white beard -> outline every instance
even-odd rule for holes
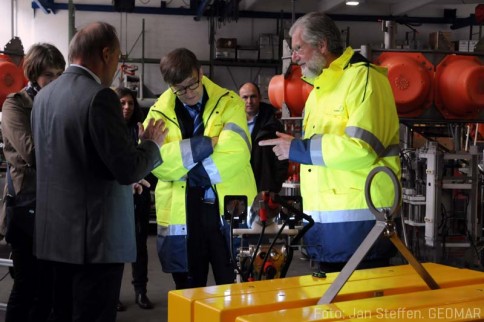
[[[323,55],[316,51],[312,59],[307,62],[306,63],[306,64],[302,66],[301,71],[303,75],[304,76],[311,79],[316,77],[320,75],[327,62]]]

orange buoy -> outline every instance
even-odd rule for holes
[[[290,71],[287,76],[279,75],[272,77],[268,87],[269,98],[272,105],[278,108],[282,108],[283,104],[285,103],[289,110],[292,117],[300,117],[304,108],[305,103],[313,87],[301,79],[301,68],[297,65],[290,65]]]
[[[388,77],[394,96],[398,114],[401,117],[415,117],[421,115],[425,110],[431,106],[433,97],[433,82],[434,66],[421,53],[408,53],[384,52],[376,59],[375,64],[388,68]]]
[[[472,119],[478,116],[479,112],[484,108],[484,66],[477,57],[473,56],[453,55],[447,55],[436,68],[435,83],[435,104],[438,110],[448,119]]]
[[[13,63],[8,56],[0,54],[0,109],[8,94],[20,91],[25,83],[24,77],[22,69]]]

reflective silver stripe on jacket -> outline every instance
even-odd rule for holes
[[[318,135],[313,135],[310,140],[309,146],[311,161],[313,165],[316,165],[325,166],[325,164],[322,153],[322,139],[323,135],[317,134]]]
[[[186,235],[187,230],[185,224],[181,224],[177,225],[171,225],[167,227],[165,226],[157,225],[157,235],[166,237],[167,236],[175,236]]]
[[[360,139],[370,145],[379,157],[398,156],[399,154],[399,145],[391,145],[386,148],[384,146],[378,138],[372,133],[359,127],[350,126],[345,128],[345,132],[348,136]]]
[[[216,184],[221,182],[221,175],[211,157],[208,157],[202,161],[202,164],[208,175],[212,184]]]
[[[371,146],[378,156],[381,156],[385,148],[378,138],[372,133],[368,131],[358,127],[350,126],[351,127],[346,127],[345,132],[348,136],[355,138],[361,139],[362,140]]]
[[[180,143],[181,154],[183,165],[186,169],[190,170],[196,165],[194,162],[193,155],[191,147],[191,144],[189,139],[184,139],[186,140],[181,140]]]
[[[229,130],[233,131],[241,136],[242,138],[246,143],[249,151],[251,151],[251,143],[249,138],[246,133],[241,127],[234,123],[227,123],[224,128],[224,130]]]
[[[322,223],[330,223],[349,222],[364,221],[371,220],[375,220],[375,216],[371,213],[369,209],[358,209],[354,210],[345,210],[323,211],[303,211],[312,217],[315,222]]]
[[[381,156],[382,157],[399,156],[400,152],[400,147],[398,144],[394,144],[387,147]]]

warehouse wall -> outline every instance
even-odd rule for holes
[[[142,21],[145,20],[145,58],[158,59],[171,50],[178,47],[187,47],[195,52],[201,60],[209,60],[209,24],[207,18],[202,17],[201,21],[195,21],[192,16],[181,16],[148,14],[77,11],[75,15],[76,28],[90,22],[100,20],[111,23],[117,28],[123,52],[128,52],[130,58],[142,58],[141,38],[136,42],[142,32]],[[67,58],[68,40],[68,10],[60,10],[53,14],[46,14],[40,10],[32,10],[30,0],[0,0],[0,17],[3,27],[0,31],[0,45],[2,49],[11,37],[12,33],[21,38],[26,52],[34,42],[49,42],[55,44]],[[256,45],[260,33],[276,33],[277,19],[263,19],[241,18],[236,22],[222,24],[216,28],[215,38],[237,38],[239,45]],[[225,67],[217,66],[214,71],[214,80],[224,86],[235,90],[244,82],[249,80],[256,81],[260,73],[265,78],[272,76],[275,72],[274,68],[257,68]],[[340,28],[350,30],[350,45],[358,49],[364,43],[379,47],[383,42],[384,36],[379,22],[336,22]],[[146,86],[157,95],[168,87],[162,81],[157,64],[146,64],[144,77]],[[427,24],[415,27],[418,29],[417,40],[420,48],[427,48],[429,33],[439,30],[444,31],[451,31],[448,25]],[[475,5],[460,5],[457,11],[459,17],[466,17],[473,12]],[[469,27],[452,31],[454,39],[469,39]],[[403,43],[405,33],[411,30],[407,27],[400,24],[397,28],[397,43]],[[426,12],[421,10],[412,14],[416,16],[435,15],[437,12]],[[96,1],[96,3],[111,4],[110,0]],[[14,21],[12,29],[12,4],[14,13]],[[436,8],[430,7],[432,11],[442,10],[442,7]],[[288,28],[292,22],[286,20],[285,24]],[[205,73],[208,74],[208,67],[204,66]]]

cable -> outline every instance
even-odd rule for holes
[[[4,280],[6,277],[7,276],[11,273],[8,271],[0,278],[0,282]]]
[[[274,246],[276,241],[279,239],[282,232],[286,225],[288,220],[286,219],[278,231],[266,252],[263,262],[262,262],[258,278],[260,281],[264,272],[264,267],[269,257],[271,251]]]
[[[289,263],[287,264],[282,266],[280,273],[280,278],[284,278],[286,276],[289,266],[289,265],[292,261],[293,255],[293,249],[292,247],[288,245],[287,255],[286,259],[286,263]]]
[[[472,235],[468,229],[466,229],[467,235],[467,237],[469,241],[471,247],[474,251],[476,255],[476,257],[478,261],[478,265],[481,269],[482,268],[482,264],[480,262],[480,258],[479,251],[476,244],[474,242]],[[467,228],[467,225],[466,226]]]
[[[233,231],[234,213],[231,217],[230,224],[229,236],[229,240],[230,254],[231,262],[234,268],[241,277],[243,276],[241,271],[236,262],[233,252]]]
[[[263,237],[265,232],[266,226],[266,222],[264,221],[262,221],[262,230],[259,236],[259,240],[258,241],[250,263],[248,269],[246,276],[240,275],[242,276],[244,281],[248,281],[248,279],[252,273],[252,269],[255,259],[257,255],[258,249],[259,249],[262,242]]]
[[[303,236],[314,224],[312,217],[305,214],[300,210],[294,207],[281,197],[275,193],[273,196],[273,202],[279,204],[287,209],[296,215],[296,222],[302,219],[306,219],[308,222],[292,241],[290,245],[288,245],[288,249],[291,249],[291,246],[296,245]],[[273,240],[267,251],[260,269],[260,273],[257,280],[261,280],[264,268],[267,261],[272,248],[273,248],[275,243],[280,237],[285,227],[290,220],[290,216],[287,216]],[[288,256],[292,261],[292,253]],[[287,272],[287,266],[283,273]]]

